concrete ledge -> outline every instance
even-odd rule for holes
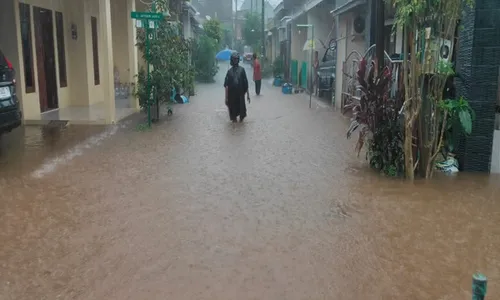
[[[493,173],[500,173],[500,130],[496,130],[494,131],[493,142],[492,152],[491,161],[491,165],[490,172]]]
[[[56,120],[58,121],[63,121],[69,123],[67,124],[76,125],[107,125],[106,120]],[[24,123],[25,126],[44,126],[49,124],[55,120],[25,120]]]
[[[41,126],[48,125],[50,122],[57,121],[67,122],[68,124],[75,125],[106,125],[115,124],[139,112],[139,110],[131,109],[126,111],[122,111],[116,115],[116,119],[113,123],[109,123],[104,119],[70,119],[66,118],[60,119],[38,119],[24,120],[23,125],[28,126]]]

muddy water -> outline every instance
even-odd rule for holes
[[[353,142],[345,140],[346,121],[323,106],[308,108],[308,101],[294,96],[282,96],[278,91],[264,86],[262,97],[252,97],[247,123],[231,126],[221,98],[220,83],[200,87],[191,104],[175,107],[174,115],[149,132],[137,132],[133,124],[123,127],[93,128],[69,127],[59,135],[45,141],[40,131],[32,137],[14,139],[18,144],[2,142],[0,192],[0,299],[345,299],[470,299],[471,275],[479,269],[490,278],[488,299],[498,299],[500,295],[499,251],[500,243],[500,179],[490,176],[461,174],[451,178],[443,176],[431,182],[408,183],[382,178],[368,170],[364,161],[353,154]]]

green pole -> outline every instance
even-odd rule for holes
[[[487,292],[487,277],[480,273],[475,273],[472,278],[472,300],[484,300]]]
[[[148,125],[150,129],[152,125],[151,105],[152,98],[152,86],[150,76],[150,54],[149,50],[150,46],[150,34],[149,21],[146,21],[146,47],[147,73],[147,103]],[[156,14],[156,5],[154,0],[153,0],[152,7],[152,12]]]
[[[154,103],[155,101],[156,108],[155,106],[156,111],[155,115],[156,121],[159,121],[160,116],[158,99],[157,98],[157,90],[158,89],[154,88],[152,90],[152,96]],[[156,40],[157,39],[157,35],[158,21],[155,20],[154,23],[154,28],[152,36],[152,39]],[[156,13],[157,11],[156,5],[156,1],[154,0],[152,2],[152,12]]]
[[[313,84],[313,79],[315,75],[314,72],[314,52],[315,48],[314,41],[314,24],[311,24],[311,45],[310,49],[311,53],[311,62],[310,60],[311,66],[310,64],[311,73],[309,83],[310,81],[310,94],[309,108],[313,107],[312,106],[312,94],[314,89]]]
[[[261,45],[262,56],[263,60],[265,60],[266,54],[265,42],[266,38],[265,29],[265,0],[262,0],[261,3]]]
[[[146,90],[147,94],[147,105],[148,125],[150,129],[152,125],[151,114],[151,98],[151,90],[150,69],[150,63],[149,42],[149,33],[150,31],[148,22],[145,22],[146,28],[146,43],[145,47],[146,51],[147,71],[147,86]]]

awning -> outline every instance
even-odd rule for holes
[[[301,6],[303,7],[297,11],[292,11],[293,13],[291,17],[291,20],[294,20],[300,16],[306,13],[315,7],[319,4],[327,0],[310,0]]]
[[[304,11],[307,12],[325,0],[310,0],[306,3],[305,3],[304,7]]]
[[[366,0],[349,0],[348,2],[338,7],[331,11],[331,12],[334,16],[342,14],[347,12],[356,7],[361,5],[366,4]]]
[[[183,5],[184,9],[188,10],[189,13],[193,15],[198,15],[199,13],[193,5],[188,1],[184,1]]]

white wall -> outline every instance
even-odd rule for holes
[[[491,164],[491,168],[490,172],[493,173],[500,173],[500,130],[496,130],[494,131],[493,144],[492,151]]]
[[[496,113],[495,122],[495,123],[492,152],[491,163],[491,167],[490,172],[493,173],[500,173],[500,113]],[[499,77],[499,81],[497,97],[497,105],[500,106],[500,75]]]
[[[193,31],[191,23],[191,19],[189,13],[185,12],[182,17],[183,29],[183,33],[185,38],[188,39],[193,37]]]
[[[129,65],[129,60],[128,41],[129,37],[128,32],[128,22],[130,18],[130,14],[127,15],[128,9],[125,1],[120,0],[111,0],[111,19],[113,31],[112,44],[113,42],[113,52],[114,66],[118,72],[120,82],[125,83],[129,81],[129,74],[130,70]]]
[[[145,60],[143,56],[143,53],[139,51],[138,54],[138,70],[142,69],[146,69],[146,64]],[[135,0],[136,10],[137,11],[148,11],[149,7],[140,0]]]
[[[315,39],[319,40],[328,46],[329,41],[335,36],[334,20],[330,12],[325,6],[323,2],[307,12],[307,20],[308,24],[312,24],[314,27],[314,35]],[[326,51],[326,49],[319,43],[316,47],[316,51],[318,51],[320,61]],[[312,38],[311,34],[311,30],[309,30],[308,35],[308,39]]]
[[[305,13],[292,21],[291,32],[292,30],[291,51],[291,59],[294,60],[303,61],[307,57],[307,53],[303,49],[304,45],[307,40],[307,36],[308,28],[303,28],[297,27],[297,24],[307,24],[307,17]]]
[[[341,102],[343,77],[342,67],[344,62],[349,54],[353,51],[357,51],[363,56],[367,48],[368,31],[365,28],[365,36],[356,36],[352,35],[353,20],[358,13],[347,13],[339,16],[337,44],[337,67],[336,71],[335,104],[337,108],[340,108]]]
[[[40,110],[37,62],[37,54],[35,50],[35,29],[33,9],[34,6],[51,10],[53,15],[53,25],[56,77],[59,109],[80,103],[89,98],[86,87],[86,58],[85,35],[82,29],[84,20],[83,7],[83,1],[68,2],[60,0],[10,0],[2,1],[0,13],[0,33],[3,38],[0,41],[0,46],[16,69],[17,93],[24,119],[33,120],[41,119]],[[23,56],[20,33],[19,2],[30,5],[32,58],[34,92],[27,92],[25,86],[25,77]],[[63,17],[65,52],[66,59],[67,87],[61,87],[59,77],[59,54],[57,50],[57,40],[55,18],[55,11],[61,12]],[[71,24],[75,24],[79,30],[77,40],[71,39]]]
[[[63,13],[63,26],[68,87],[61,87],[59,77],[59,63],[57,47],[56,27],[54,22],[54,40],[55,62],[58,90],[59,109],[68,106],[87,106],[93,103],[104,101],[110,105],[109,122],[114,121],[114,106],[113,67],[106,63],[112,61],[114,55],[125,82],[136,73],[136,68],[129,68],[138,64],[135,53],[134,31],[130,30],[131,26],[130,11],[134,0],[110,0],[112,5],[105,14],[100,8],[108,5],[108,0],[3,0],[0,12],[0,32],[5,38],[1,39],[0,46],[12,62],[16,70],[18,86],[17,92],[25,120],[38,120],[42,117],[40,111],[37,60],[37,55],[35,49],[35,34],[33,18],[33,7],[35,6],[51,10],[54,15],[56,11]],[[20,34],[19,2],[29,4],[31,11],[31,30],[33,65],[34,70],[33,75],[35,91],[28,93],[25,88],[24,67]],[[93,59],[91,25],[91,16],[96,17],[98,22],[99,65],[101,84],[94,84]],[[76,27],[77,35],[76,39],[72,37],[72,26]],[[118,44],[113,56],[113,44]],[[110,17],[111,11],[115,19],[111,22]],[[111,26],[113,30],[111,35]]]
[[[396,32],[396,38],[395,36],[396,41],[395,45],[396,49],[396,53],[402,53],[403,43],[403,30],[401,26],[398,26]]]

